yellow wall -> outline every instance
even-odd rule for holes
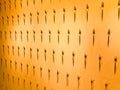
[[[118,0],[0,0],[0,90],[120,90],[120,71],[120,29],[120,5],[118,4]]]

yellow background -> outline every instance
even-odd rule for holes
[[[0,3],[0,90],[119,90],[120,88],[120,77],[119,79],[120,74],[119,70],[120,70],[120,36],[120,21],[118,18],[118,8],[120,8],[118,5],[118,0],[34,0],[18,0],[1,0]],[[101,68],[99,72],[99,57],[101,57]],[[114,73],[115,62],[114,59],[117,58],[116,67],[116,73]],[[110,30],[109,41],[109,46],[107,45],[108,39],[108,30]],[[79,31],[81,31],[80,37],[82,42],[79,45]],[[86,62],[86,70],[84,65],[85,63],[85,55],[87,55]],[[94,39],[94,46],[93,43],[93,30],[95,30]],[[55,24],[53,19],[54,15],[53,10],[55,10]],[[41,43],[41,31],[43,32],[42,35],[43,39]],[[74,23],[74,14],[76,14],[76,20]],[[58,41],[58,29],[60,33],[59,36],[59,44]],[[62,52],[64,52],[63,59],[63,65],[62,62]],[[73,64],[73,53],[75,54],[74,59],[74,67]],[[101,20],[102,11],[103,9],[103,20]],[[100,7],[102,2],[104,3],[104,7]],[[65,22],[63,22],[63,15],[65,15]],[[53,49],[54,51],[54,63],[53,60]],[[88,11],[88,22],[86,16]],[[30,25],[30,18],[33,21]],[[57,84],[57,78],[59,78],[59,82]],[[28,32],[28,42],[27,39],[27,30]],[[24,55],[24,46],[25,48],[25,58]],[[68,29],[71,33],[68,35]],[[47,22],[44,21],[46,16]],[[16,32],[16,41],[15,38],[15,30]],[[22,32],[22,41],[21,38],[21,30]],[[51,42],[48,41],[50,36]],[[37,22],[37,18],[39,19],[39,23]],[[78,76],[80,79],[78,84]],[[68,42],[68,37],[69,35],[69,45]],[[28,74],[27,71],[27,64],[28,66]],[[57,77],[57,72],[60,74]],[[86,9],[87,4],[89,8]],[[45,59],[45,53],[46,55],[46,62]],[[47,14],[44,14],[46,10]],[[48,34],[50,30],[51,34]],[[10,31],[11,33],[11,39],[10,36]],[[25,24],[23,23],[25,19]],[[19,51],[17,50],[19,46]],[[37,49],[39,50],[37,54]],[[11,62],[11,67],[9,66]],[[67,74],[69,75],[67,79]],[[93,82],[91,86],[91,81]],[[76,7],[76,10],[73,8]],[[65,12],[62,10],[65,9]],[[39,12],[39,15],[36,13]],[[35,31],[35,34],[32,32]],[[30,13],[32,14],[30,17]],[[68,81],[68,85],[66,84]]]

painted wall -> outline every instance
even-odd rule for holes
[[[120,90],[120,71],[120,11],[120,1],[116,0],[30,0],[0,0],[0,90]]]

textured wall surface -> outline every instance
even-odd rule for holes
[[[116,0],[0,0],[0,90],[120,90],[120,29],[120,1]]]

